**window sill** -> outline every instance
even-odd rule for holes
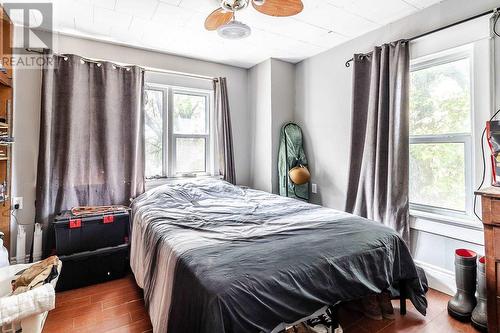
[[[484,245],[484,237],[482,224],[477,219],[470,217],[456,217],[443,215],[415,210],[410,210],[410,225],[411,229],[434,234],[458,240],[472,243],[480,245]]]

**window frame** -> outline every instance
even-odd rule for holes
[[[144,89],[147,90],[161,91],[163,96],[162,125],[162,174],[158,176],[153,176],[146,179],[177,178],[181,178],[197,176],[209,176],[214,174],[215,167],[214,162],[214,123],[213,96],[213,91],[209,90],[146,82]],[[196,96],[200,96],[205,98],[205,110],[206,114],[205,119],[207,132],[204,134],[194,134],[174,133],[173,123],[174,97],[175,93]],[[201,172],[193,172],[181,173],[177,172],[176,138],[201,138],[205,139],[205,171]]]
[[[465,182],[464,186],[465,196],[465,210],[461,211],[448,208],[409,202],[409,206],[412,211],[428,213],[444,216],[460,218],[472,219],[474,215],[473,208],[474,193],[475,157],[474,146],[473,141],[475,137],[475,109],[474,98],[475,94],[474,71],[474,53],[472,47],[461,48],[457,49],[452,49],[444,52],[440,52],[412,60],[410,64],[410,73],[412,72],[467,59],[469,63],[470,105],[470,133],[451,133],[431,135],[409,135],[409,147],[413,144],[452,143],[464,144],[464,172]]]

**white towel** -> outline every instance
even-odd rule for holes
[[[44,285],[20,294],[0,298],[0,327],[6,324],[12,323],[33,315],[42,313],[46,311],[49,311],[55,308],[55,292],[54,287],[50,284],[44,284]]]

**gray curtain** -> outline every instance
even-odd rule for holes
[[[405,241],[409,242],[409,202],[408,198],[409,164],[409,43],[404,40],[374,48],[373,52],[367,55],[354,55],[352,127],[350,170],[346,206],[346,211],[383,223],[399,232]]]
[[[105,62],[99,64],[87,61],[76,55],[57,56],[47,56],[47,66],[43,69],[40,138],[37,175],[36,198],[36,221],[42,223],[44,230],[44,256],[48,255],[54,247],[53,216],[63,210],[82,205],[129,204],[130,200],[144,191],[144,145],[143,130],[143,69],[133,66],[124,68]]]
[[[233,145],[231,122],[226,79],[221,77],[216,81],[214,81],[215,110],[217,126],[217,147],[219,155],[219,174],[223,176],[223,179],[235,185],[236,182]]]

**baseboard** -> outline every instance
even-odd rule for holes
[[[16,257],[11,257],[10,260],[10,265],[14,265],[17,264],[17,261]],[[30,254],[26,254],[24,263],[29,263],[30,261]]]
[[[434,289],[449,295],[454,295],[456,292],[456,288],[455,277],[454,272],[438,267],[434,265],[419,261],[415,259],[415,264],[420,267],[425,271],[427,277],[428,283],[430,288]]]

